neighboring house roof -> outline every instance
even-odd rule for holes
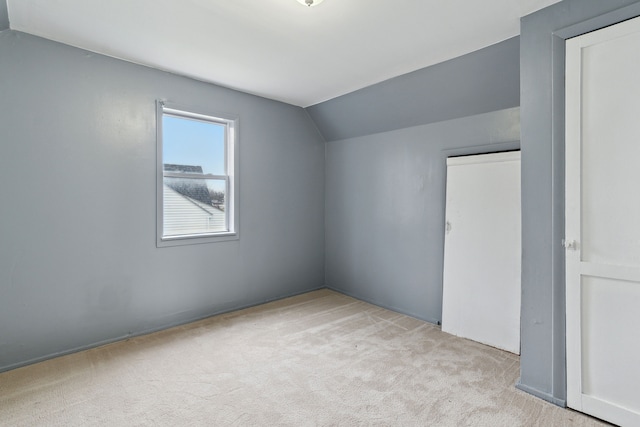
[[[164,214],[163,234],[167,236],[208,232],[226,231],[226,217],[224,211],[210,205],[207,205],[180,193],[174,190],[167,185],[163,185]]]
[[[200,174],[204,174],[201,166],[188,165],[170,164],[164,163],[164,171],[171,172],[193,173]]]
[[[226,231],[226,216],[223,210],[213,205],[211,197],[204,176],[202,179],[196,178],[164,177],[163,193],[164,213],[163,233],[167,236],[208,232]],[[165,172],[196,174],[203,174],[202,166],[169,164],[163,164]]]
[[[205,179],[202,180],[190,178],[165,178],[164,183],[175,191],[187,197],[198,201],[208,206],[212,206],[212,200]],[[164,164],[164,172],[172,172],[196,174],[203,174],[202,166],[170,164]]]

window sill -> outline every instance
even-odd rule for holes
[[[237,232],[222,232],[224,233],[206,234],[178,235],[176,236],[164,237],[157,239],[157,248],[188,245],[203,244],[227,241],[239,240],[239,236]]]

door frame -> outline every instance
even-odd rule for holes
[[[529,255],[523,262],[522,284],[526,297],[523,304],[521,375],[516,388],[562,407],[566,406],[565,280],[565,251],[561,242],[565,235],[564,225],[565,183],[564,173],[565,151],[564,144],[565,120],[564,116],[565,96],[565,39],[596,30],[640,15],[640,2],[631,0],[612,3],[576,0],[566,0],[522,18],[521,48],[521,108],[526,109],[526,116],[522,117],[523,250]],[[541,171],[546,174],[540,183],[537,177]]]
[[[552,188],[554,209],[552,220],[552,232],[555,240],[552,246],[553,281],[559,286],[554,286],[553,305],[553,321],[554,327],[553,344],[555,360],[563,360],[562,364],[554,363],[551,375],[554,390],[548,394],[518,382],[515,387],[562,407],[566,407],[567,376],[566,361],[566,252],[562,244],[565,234],[565,135],[566,127],[564,111],[566,103],[565,94],[566,50],[565,46],[566,40],[578,36],[640,16],[640,4],[634,4],[564,27],[552,32],[551,49],[553,64],[550,83],[553,109],[556,113],[551,118],[551,128],[554,142],[552,156],[553,184]],[[523,152],[523,160],[526,156],[526,146]]]

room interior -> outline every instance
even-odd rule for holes
[[[521,149],[522,239],[520,370],[516,388],[561,407],[566,406],[564,231],[564,40],[640,15],[639,0],[495,1],[474,10],[406,0],[392,11],[362,0],[336,6],[329,0],[310,8],[289,0],[188,2],[202,15],[192,28],[204,30],[219,13],[219,30],[233,34],[228,40],[201,39],[192,51],[184,46],[184,20],[176,2],[162,1],[165,18],[148,10],[153,2],[141,2],[128,14],[124,6],[91,11],[98,6],[70,0],[53,5],[43,0],[0,0],[0,195],[0,353],[0,372],[272,301],[326,289],[436,325],[441,323],[446,156]],[[239,239],[225,242],[158,248],[156,244],[156,104],[158,99],[235,114],[239,117]],[[394,33],[384,23],[411,15],[406,32]],[[109,12],[122,17],[111,39],[99,39],[109,28]],[[266,7],[274,7],[280,18],[263,24]],[[241,36],[237,30],[252,26],[257,32]],[[210,55],[200,61],[194,53],[206,48]],[[138,19],[149,33],[135,35]],[[258,32],[274,35],[256,43]],[[340,39],[351,30],[355,43]],[[511,20],[491,20],[504,12]],[[425,20],[435,28],[425,36]],[[275,30],[288,18],[290,27]],[[441,8],[443,15],[424,11]]]

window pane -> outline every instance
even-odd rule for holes
[[[225,175],[225,146],[224,142],[225,134],[225,126],[220,124],[164,114],[163,119],[163,164],[168,165],[181,165],[197,167],[201,168],[193,173],[200,173],[218,175]],[[176,170],[176,172],[187,172],[184,170]]]
[[[158,247],[232,240],[237,240],[237,213],[235,206],[237,187],[234,181],[234,172],[237,166],[235,130],[238,122],[233,118],[213,116],[201,111],[185,111],[159,100],[157,104],[158,145],[157,216],[157,243]]]
[[[222,179],[173,178],[164,176],[163,183],[163,226],[164,236],[171,236],[208,233],[228,231],[225,209],[226,189],[226,180]]]

